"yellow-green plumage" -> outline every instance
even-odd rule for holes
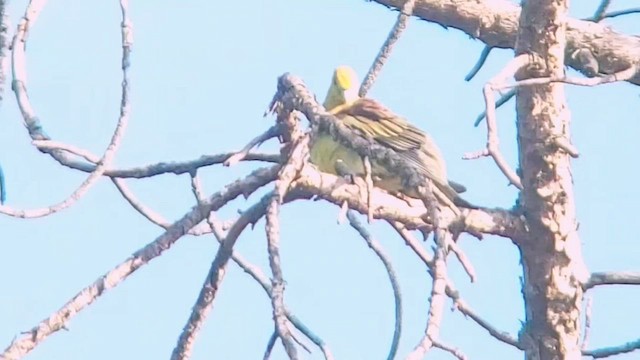
[[[357,93],[358,81],[354,70],[347,66],[340,66],[334,72],[332,81],[324,104],[325,108],[342,121],[343,124],[365,137],[373,139],[379,144],[394,150],[423,174],[437,187],[436,196],[440,201],[446,204],[452,203],[459,206],[474,207],[459,197],[458,193],[466,191],[464,186],[447,180],[446,167],[440,151],[429,135],[422,131],[375,100],[359,97]],[[336,164],[341,161],[352,174],[361,176],[365,173],[363,160],[354,150],[344,146],[327,133],[318,133],[313,143],[310,152],[311,161],[322,171],[338,175]],[[400,177],[388,171],[380,164],[372,162],[372,177],[376,186],[394,193],[401,193],[414,198],[420,197],[414,189],[406,189]]]

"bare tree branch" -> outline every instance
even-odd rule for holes
[[[227,233],[224,240],[220,246],[213,261],[197,300],[188,321],[179,337],[178,342],[172,353],[171,360],[185,360],[190,358],[196,338],[206,318],[212,309],[215,298],[218,290],[226,273],[226,267],[231,256],[233,247],[245,227],[256,222],[264,215],[271,197],[273,193],[269,193],[258,202],[246,211],[242,213],[242,215],[232,226]],[[200,212],[199,216],[203,218],[209,215],[200,209],[210,208],[204,203],[199,207],[195,208]]]
[[[602,0],[602,1],[594,14],[591,18],[583,19],[588,21],[599,22],[607,18],[612,18],[620,16],[632,14],[636,13],[640,13],[640,8],[632,8],[623,10],[608,12],[607,11],[611,3],[611,0]]]
[[[586,350],[582,352],[583,355],[592,357],[593,359],[604,358],[611,356],[618,355],[631,352],[640,349],[640,339],[632,341],[621,345],[591,350]]]
[[[282,126],[284,130],[281,137],[281,141],[286,142],[285,146],[281,149],[281,153],[287,153],[287,162],[280,170],[275,185],[275,190],[268,200],[268,205],[266,211],[266,222],[267,248],[269,256],[269,263],[272,273],[272,282],[271,301],[276,332],[280,338],[287,354],[290,359],[298,359],[298,355],[288,323],[284,303],[284,281],[279,252],[279,234],[280,230],[279,213],[282,202],[287,194],[294,179],[298,174],[308,158],[309,146],[309,135],[302,135],[298,119],[291,106],[280,106],[273,101],[270,107],[271,111],[276,113],[278,126]]]
[[[509,0],[477,1],[462,2],[455,0],[417,0],[415,6],[413,14],[423,20],[436,23],[445,27],[459,29],[471,37],[482,41],[488,46],[502,48],[514,48],[518,30],[521,7]],[[609,74],[618,72],[635,64],[640,57],[640,37],[618,33],[614,31],[608,26],[589,21],[567,18],[566,43],[565,53],[570,54],[583,50],[590,52],[597,61],[600,73]],[[580,58],[566,56],[565,64],[581,72],[587,73],[591,70],[590,64],[583,63]],[[373,0],[385,6],[400,9],[405,2],[402,0]],[[640,73],[626,81],[640,86]]]
[[[467,358],[459,349],[448,345],[438,340],[434,340],[433,343],[433,347],[438,348],[451,354],[455,357],[460,360],[466,360]]]
[[[319,172],[313,166],[305,166],[294,183],[295,188],[307,192],[308,197],[314,196],[340,206],[346,200],[349,207],[363,214],[368,214],[366,198],[359,190],[358,186],[347,183],[344,179],[333,175]],[[498,209],[476,209],[463,212],[463,231],[491,234],[507,237],[515,237],[524,232],[525,226],[522,219],[506,210]],[[372,204],[374,218],[396,221],[401,223],[410,229],[416,229],[432,225],[425,222],[423,218],[428,214],[423,204],[418,201],[409,203],[374,187],[373,206]]]
[[[443,223],[444,218],[440,212],[434,195],[431,188],[432,184],[427,180],[427,186],[420,192],[429,212],[433,219],[434,235],[436,246],[434,250],[433,265],[430,269],[433,278],[429,308],[429,315],[424,335],[421,340],[407,357],[406,360],[418,360],[423,359],[425,355],[433,346],[433,342],[439,339],[440,329],[442,323],[444,310],[446,285],[449,281],[447,276],[446,257],[447,245],[451,235],[447,229],[449,225]]]
[[[4,91],[6,82],[6,78],[8,67],[8,60],[7,53],[9,42],[10,44],[8,30],[9,32],[9,17],[6,13],[6,0],[0,0],[0,103],[4,98]]]
[[[640,285],[640,272],[628,271],[624,272],[598,272],[591,274],[589,279],[584,286],[585,291],[589,289],[593,288],[597,286],[608,285]]]
[[[71,299],[61,308],[20,337],[14,339],[10,345],[0,355],[1,360],[17,360],[28,353],[52,334],[64,328],[73,317],[91,304],[106,291],[116,286],[138,269],[168,249],[191,228],[203,220],[201,208],[196,206],[177,221],[155,240],[137,251],[129,258],[82,290]],[[209,197],[203,205],[205,212],[215,211],[247,190],[254,190],[275,179],[280,166],[269,168],[258,169],[245,178],[230,184],[220,191]]]
[[[390,259],[382,247],[382,246],[367,230],[358,219],[354,211],[348,211],[347,216],[352,227],[356,230],[378,257],[385,267],[393,290],[395,306],[395,319],[394,332],[390,349],[386,359],[390,360],[395,359],[399,344],[402,326],[402,299],[400,287],[397,276]]]
[[[132,178],[141,179],[169,173],[177,175],[194,172],[200,168],[218,164],[222,164],[237,153],[222,153],[218,154],[203,155],[196,159],[178,162],[163,162],[128,168],[120,169],[109,169],[105,170],[103,176],[115,178]],[[77,167],[75,162],[71,163],[67,162],[61,164],[75,170],[86,172],[91,172],[94,170],[99,158],[88,151],[72,145],[50,140],[33,140],[32,144],[42,151],[53,152],[56,150],[63,150],[68,153],[78,156],[88,161],[89,163],[82,163],[83,167]],[[257,161],[273,163],[280,163],[282,157],[278,154],[248,153],[240,160],[245,161]]]
[[[585,323],[583,337],[581,346],[581,350],[584,352],[588,345],[589,339],[591,332],[591,325],[592,307],[593,297],[588,297],[586,301],[585,310]]]
[[[272,296],[273,316],[277,333],[281,340],[289,358],[290,359],[298,359],[297,351],[293,342],[291,333],[288,328],[284,310],[284,282],[282,272],[280,265],[279,246],[279,223],[278,218],[280,205],[279,198],[277,191],[270,197],[267,212],[267,222],[266,229],[268,242],[269,260],[273,275],[272,284]]]
[[[4,206],[0,206],[0,213],[21,218],[32,218],[43,217],[63,210],[71,206],[87,193],[90,188],[97,182],[111,163],[119,147],[128,122],[130,109],[129,94],[129,81],[128,70],[130,63],[129,55],[132,47],[132,25],[127,13],[127,0],[120,0],[122,19],[122,57],[121,62],[123,77],[121,86],[122,90],[119,119],[109,144],[97,166],[79,187],[63,201],[47,207],[27,210],[17,210]],[[28,6],[24,16],[19,24],[12,43],[13,60],[12,64],[13,82],[13,89],[25,122],[31,133],[32,128],[40,125],[30,104],[26,90],[26,43],[27,31],[34,23],[37,15],[44,5],[44,2],[40,3],[31,1]],[[48,139],[36,136],[34,140]]]
[[[424,247],[402,223],[395,221],[388,221],[388,222],[404,240],[406,245],[410,247],[414,252],[423,262],[428,268],[433,268],[433,256],[427,253]]]
[[[266,131],[250,141],[243,149],[238,152],[234,154],[224,161],[224,166],[232,166],[245,159],[253,148],[263,143],[267,140],[271,138],[279,136],[281,131],[280,126],[274,125]]]
[[[365,171],[365,177],[367,196],[367,205],[368,209],[367,214],[367,220],[369,224],[373,221],[372,204],[373,188],[374,186],[372,176],[372,168],[371,163],[368,157],[366,157],[363,159]]]
[[[274,329],[274,330],[268,341],[263,358],[263,360],[267,360],[269,359],[274,346],[279,336],[277,330]]]
[[[622,10],[616,11],[614,11],[606,13],[602,16],[602,19],[613,18],[621,16],[640,13],[640,8],[631,8],[629,9]]]
[[[502,154],[499,148],[499,139],[497,127],[495,102],[493,92],[498,89],[496,84],[503,84],[506,78],[513,77],[518,70],[529,64],[529,58],[525,55],[520,55],[514,59],[497,75],[493,78],[484,86],[483,91],[485,102],[485,112],[487,120],[487,141],[485,149],[472,153],[465,154],[464,159],[476,159],[481,157],[490,156],[509,181],[509,182],[522,191],[523,187],[520,178],[511,168]]]
[[[542,85],[559,82],[574,85],[591,87],[630,79],[638,73],[639,66],[638,64],[634,64],[629,67],[613,74],[605,75],[601,77],[589,78],[571,78],[564,75],[557,77],[539,77],[521,80],[517,81],[513,84],[498,85],[498,88],[506,89],[510,88],[537,85]]]
[[[445,292],[454,302],[455,308],[459,310],[461,313],[475,321],[479,325],[488,331],[488,333],[498,340],[522,350],[524,349],[517,339],[505,332],[499,331],[488,322],[478,315],[460,296],[458,292],[454,287],[453,283],[448,279],[446,286]],[[405,241],[432,272],[434,265],[433,256],[427,253],[418,240],[413,237],[401,224],[393,222],[389,222],[392,227],[402,236]]]
[[[461,312],[461,313],[470,318],[483,328],[488,331],[490,335],[500,341],[524,351],[524,347],[517,339],[506,332],[500,331],[479,315],[472,309],[471,309],[467,303],[456,294],[455,296],[451,296],[454,301],[455,308]],[[456,293],[452,291],[452,293]]]
[[[593,16],[592,21],[598,22],[602,20],[604,15],[611,3],[611,0],[602,0],[602,1],[596,10]]]
[[[478,60],[471,70],[470,71],[465,77],[465,81],[469,81],[473,79],[475,76],[480,70],[488,58],[488,57],[493,49],[493,48],[489,46],[485,46],[482,51]]]
[[[510,99],[514,97],[516,93],[516,89],[514,88],[503,94],[495,103],[494,108],[496,109],[500,107],[510,100]],[[474,126],[477,127],[482,121],[486,116],[487,113],[486,110],[479,114],[474,123]]]
[[[200,168],[223,163],[236,153],[223,153],[219,154],[203,155],[196,159],[187,161],[171,162],[163,162],[124,169],[110,169],[105,172],[105,176],[124,178],[146,178],[168,173],[178,175],[188,173]],[[281,159],[280,155],[276,154],[253,153],[249,153],[241,160],[246,161],[257,161],[273,163],[279,163]],[[62,164],[83,172],[85,168],[79,168],[66,164]]]
[[[379,73],[391,54],[394,46],[406,28],[408,21],[411,17],[416,0],[406,0],[399,14],[396,22],[385,41],[363,81],[359,90],[359,97],[365,97],[368,92],[375,81]]]
[[[470,260],[466,255],[460,246],[454,241],[450,241],[448,244],[448,248],[453,252],[463,267],[469,278],[471,282],[475,282],[476,276],[475,270]]]

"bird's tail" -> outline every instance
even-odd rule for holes
[[[434,181],[434,183],[439,190],[457,206],[472,209],[478,209],[478,206],[474,205],[460,197],[459,192],[458,183],[453,182],[456,186],[451,186],[452,182],[449,182],[448,184],[444,184]]]

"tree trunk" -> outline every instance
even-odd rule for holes
[[[564,85],[560,83],[546,85],[519,88],[517,96],[517,119],[520,173],[524,189],[521,193],[519,202],[528,224],[528,231],[518,243],[522,258],[524,280],[523,289],[526,312],[526,320],[520,336],[527,349],[525,354],[527,360],[580,359],[580,313],[583,293],[582,286],[588,275],[583,261],[575,214],[573,186],[569,155],[553,143],[555,138],[570,138],[570,115],[565,98]],[[539,61],[516,74],[516,79],[536,77],[561,77],[564,72],[565,36],[568,0],[523,1],[515,55],[528,54]]]

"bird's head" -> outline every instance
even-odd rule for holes
[[[354,69],[347,65],[339,65],[334,71],[331,85],[325,101],[325,107],[330,110],[340,105],[352,103],[359,98],[358,93],[359,82],[358,77]]]
[[[336,86],[341,90],[346,92],[358,86],[358,78],[356,73],[354,69],[347,65],[339,65],[335,70],[333,76],[333,81]]]

